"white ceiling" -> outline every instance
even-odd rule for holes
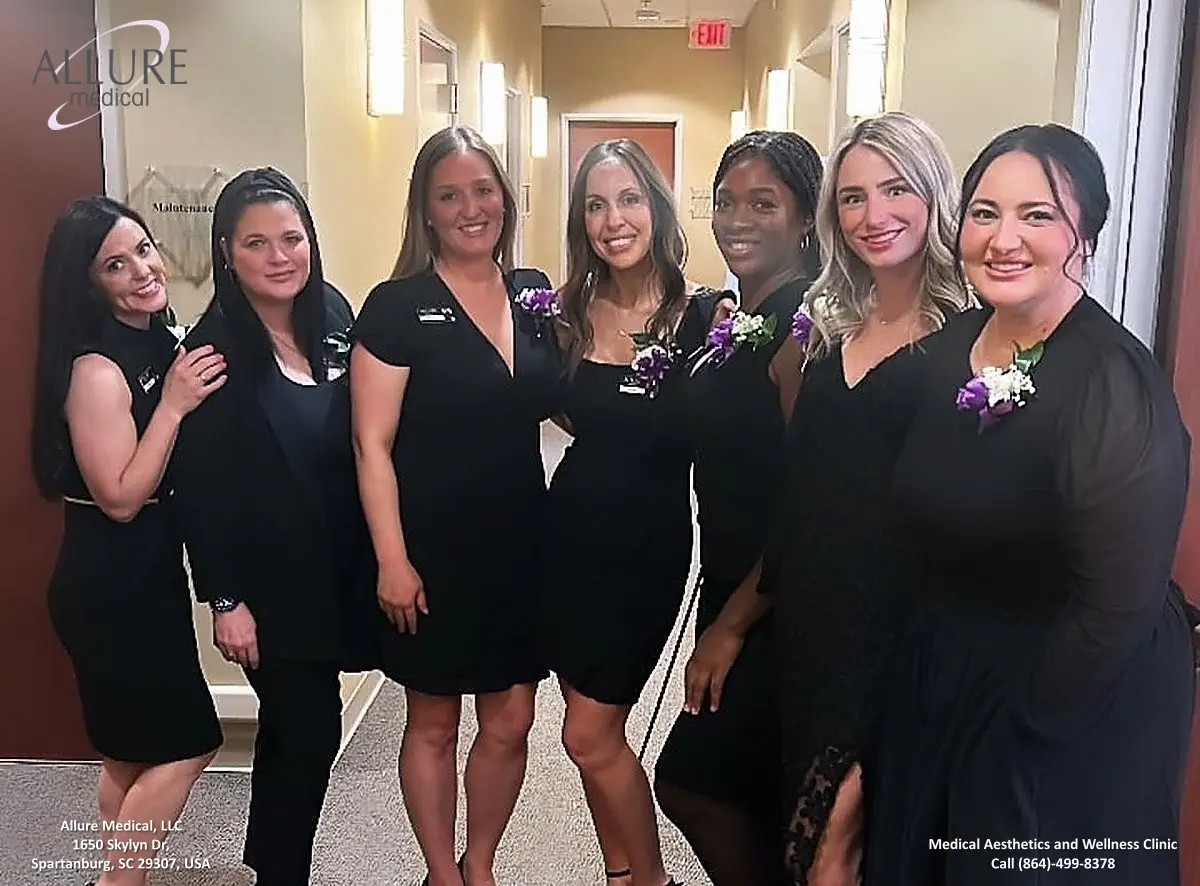
[[[640,0],[542,0],[542,23],[547,26],[588,27],[686,27],[690,21],[699,18],[729,18],[734,27],[742,26],[757,0],[652,0],[647,4]],[[661,14],[658,22],[640,23],[635,20],[635,13],[645,5]]]

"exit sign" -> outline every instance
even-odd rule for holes
[[[693,49],[728,49],[730,45],[731,28],[729,19],[697,19],[690,24],[690,38],[689,47]]]

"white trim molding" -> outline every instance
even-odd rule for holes
[[[561,199],[560,232],[562,247],[560,254],[559,280],[565,282],[567,269],[567,255],[566,234],[572,177],[570,166],[569,138],[570,126],[573,122],[627,124],[631,125],[668,123],[674,125],[674,177],[673,188],[676,205],[680,207],[684,206],[683,185],[683,131],[684,119],[682,114],[630,113],[562,113],[560,117],[560,155]]]
[[[1081,19],[1075,103],[1075,127],[1093,142],[1104,161],[1112,203],[1109,218],[1099,240],[1088,291],[1150,348],[1154,344],[1180,67],[1185,0],[1084,0]]]

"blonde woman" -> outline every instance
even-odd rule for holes
[[[956,272],[954,256],[957,198],[951,162],[940,139],[921,121],[901,112],[863,120],[842,136],[832,153],[817,208],[817,228],[826,264],[793,322],[793,334],[801,339],[804,377],[796,400],[787,442],[787,485],[780,521],[764,562],[760,590],[774,595],[781,682],[789,868],[796,883],[806,886],[850,886],[857,881],[861,777],[870,772],[873,732],[890,649],[913,582],[912,550],[888,504],[892,469],[914,404],[923,364],[924,340],[970,302]]]
[[[407,708],[399,763],[401,787],[411,823],[427,862],[430,886],[493,886],[493,858],[523,784],[536,685],[547,674],[537,660],[529,601],[543,553],[536,541],[546,493],[539,427],[552,411],[559,378],[557,348],[535,319],[515,305],[522,288],[549,288],[541,271],[511,269],[517,212],[512,190],[492,149],[472,129],[456,126],[433,135],[419,152],[413,169],[403,246],[392,278],[371,291],[355,324],[351,366],[354,438],[359,483],[379,569],[377,598],[391,625],[382,643],[383,672],[406,688]],[[455,863],[456,754],[462,695],[475,695],[479,730],[466,765],[467,848]]]

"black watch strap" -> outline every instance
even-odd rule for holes
[[[213,612],[218,613],[226,613],[231,611],[239,605],[240,601],[227,597],[217,597],[210,601],[209,605]]]

